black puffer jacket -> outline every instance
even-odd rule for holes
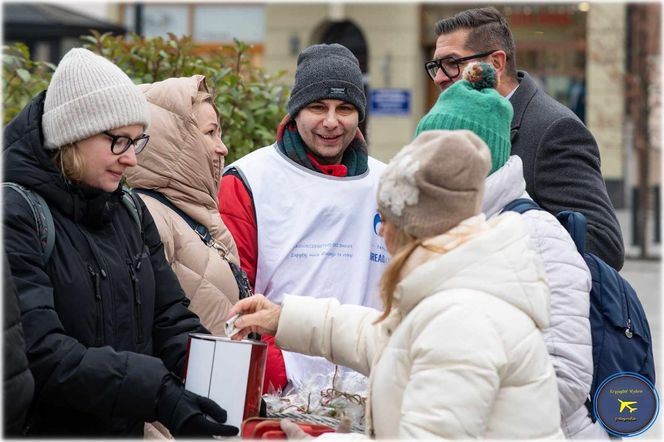
[[[3,252],[3,310],[4,322],[3,345],[3,421],[5,437],[21,436],[34,390],[34,381],[28,366],[25,350],[24,338],[21,323],[16,290],[9,271],[9,265],[5,254]]]
[[[36,382],[36,411],[31,422],[30,435],[71,436],[142,435],[143,421],[155,420],[157,396],[162,380],[169,370],[181,375],[184,368],[187,336],[189,332],[206,332],[195,315],[187,309],[188,302],[176,278],[165,259],[158,231],[147,209],[141,203],[144,237],[127,209],[120,202],[121,188],[112,194],[69,184],[60,176],[43,147],[41,120],[45,93],[41,93],[4,130],[4,150],[5,180],[18,183],[39,193],[47,202],[53,214],[56,240],[51,258],[45,266],[42,261],[42,250],[31,210],[22,197],[12,190],[4,191],[4,243],[19,298],[29,363]]]

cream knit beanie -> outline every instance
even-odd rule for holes
[[[57,67],[46,92],[42,125],[45,140],[44,147],[49,150],[55,150],[70,143],[82,140],[105,131],[129,125],[142,124],[146,130],[150,122],[150,111],[147,101],[138,88],[124,72],[110,61],[83,48],[73,48],[65,55]]]
[[[436,236],[449,230],[464,220],[480,213],[484,182],[491,165],[491,157],[488,147],[479,137],[469,130],[431,130],[422,133],[400,151],[390,162],[380,178],[378,190],[378,206],[382,214],[405,232],[417,238],[426,238]]]

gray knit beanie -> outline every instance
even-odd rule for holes
[[[46,93],[42,123],[46,149],[55,150],[65,145],[82,140],[108,130],[130,125],[142,124],[146,130],[150,122],[150,111],[147,101],[138,88],[122,70],[110,61],[83,48],[74,48],[67,53],[56,68]]]
[[[302,51],[298,57],[295,81],[287,107],[289,115],[294,118],[301,109],[313,102],[326,99],[334,99],[341,100],[354,105],[359,114],[359,121],[364,120],[366,109],[366,98],[363,87],[363,79],[358,60],[349,49],[341,45],[336,44],[319,44],[311,46]]]
[[[446,232],[464,220],[480,213],[484,182],[491,165],[491,157],[488,147],[477,135],[467,130],[430,130],[422,133],[400,151],[390,162],[380,178],[378,190],[378,206],[382,214],[405,232],[417,238],[426,238],[436,236]]]

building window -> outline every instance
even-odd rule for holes
[[[143,9],[142,34],[147,37],[161,36],[166,37],[167,33],[169,32],[179,36],[189,34],[188,23],[188,7],[185,5],[157,5],[145,4]],[[125,23],[128,27],[133,28],[135,23],[135,6],[125,8]]]
[[[169,32],[177,36],[191,35],[195,42],[204,44],[209,43],[231,43],[234,38],[249,43],[262,43],[265,38],[265,15],[264,6],[260,5],[218,4],[149,4],[142,5],[142,35],[149,37],[159,36],[166,37]],[[136,9],[139,5],[124,5],[124,22],[128,29],[135,30]]]
[[[194,24],[193,37],[195,41],[203,43],[212,42],[231,42],[234,38],[246,42],[263,42],[265,38],[265,20],[264,7],[257,5],[244,6],[240,5],[201,5],[194,8]]]

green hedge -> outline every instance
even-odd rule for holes
[[[138,84],[159,81],[167,78],[200,74],[205,75],[221,116],[222,139],[229,149],[226,165],[257,148],[274,142],[277,125],[286,112],[285,107],[289,92],[287,87],[278,83],[284,72],[268,73],[263,69],[252,65],[247,54],[249,46],[236,40],[234,46],[223,46],[212,56],[198,55],[190,37],[186,36],[179,38],[170,33],[167,38],[157,37],[145,38],[132,33],[126,36],[116,36],[92,31],[90,35],[81,37],[85,47],[111,60],[122,69]],[[36,95],[47,87],[55,67],[51,64],[31,60],[28,49],[22,42],[3,47],[3,97],[4,111],[3,120],[5,125]]]

